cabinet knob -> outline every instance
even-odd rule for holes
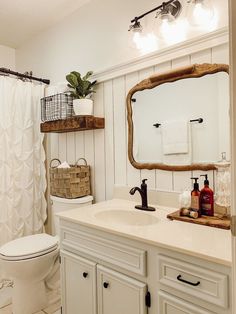
[[[107,289],[109,285],[109,283],[108,282],[104,282],[103,285],[104,288]]]
[[[83,277],[86,278],[87,278],[88,274],[87,272],[83,272]]]

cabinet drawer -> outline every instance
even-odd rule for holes
[[[63,227],[61,233],[62,237],[62,241],[61,245],[63,249],[76,251],[93,257],[111,264],[122,268],[137,274],[144,276],[146,275],[146,251],[144,250],[135,248],[99,237],[83,231],[73,230]]]
[[[158,267],[159,265],[158,277],[160,283],[192,296],[196,299],[200,299],[213,304],[226,308],[228,307],[228,276],[224,274],[219,273],[206,269],[204,269],[198,266],[174,259],[162,255],[158,255]]]
[[[184,301],[167,293],[160,291],[158,294],[158,313],[161,314],[214,314],[205,309],[194,306],[194,305]]]

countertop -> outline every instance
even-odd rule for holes
[[[59,218],[89,227],[125,237],[145,243],[163,248],[170,249],[180,253],[183,253],[227,266],[231,266],[232,261],[231,244],[231,234],[230,230],[226,230],[176,221],[171,221],[165,216],[177,209],[151,205],[157,208],[155,212],[140,212],[153,216],[157,218],[157,223],[145,225],[133,225],[123,224],[118,221],[114,222],[109,220],[105,221],[103,219],[95,217],[101,212],[105,210],[122,210],[130,212],[137,211],[134,207],[137,203],[120,199],[113,199],[113,200],[102,202],[92,205],[71,210],[57,214]]]

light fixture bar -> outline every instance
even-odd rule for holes
[[[146,12],[139,16],[134,18],[134,19],[131,20],[131,23],[134,23],[141,19],[147,15],[152,13],[162,8],[164,7],[162,6],[167,6],[174,2],[176,0],[170,0],[166,2],[164,2],[160,5],[156,7],[151,10]]]

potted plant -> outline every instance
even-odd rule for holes
[[[93,100],[90,98],[93,93],[95,93],[94,88],[95,83],[96,85],[96,81],[91,82],[89,79],[92,76],[93,72],[91,71],[87,72],[87,74],[83,77],[80,76],[82,75],[78,72],[74,71],[72,72],[66,76],[67,81],[69,82],[68,86],[71,90],[71,95],[74,99],[73,100],[73,106],[75,114],[76,115],[92,115],[93,113]]]

